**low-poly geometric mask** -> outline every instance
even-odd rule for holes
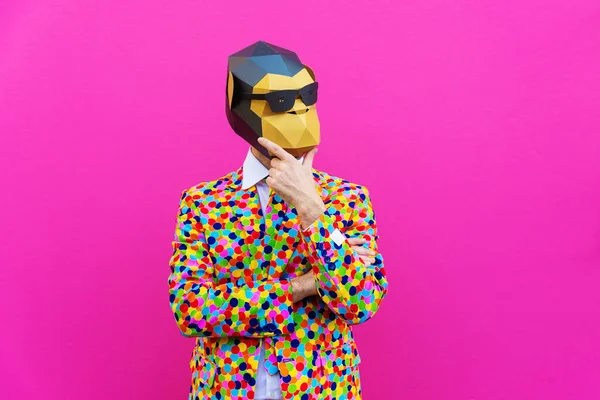
[[[298,158],[320,143],[320,126],[316,108],[318,84],[315,80],[313,71],[307,66],[301,63],[296,53],[262,41],[258,41],[230,56],[228,60],[228,75],[226,93],[226,114],[232,129],[241,137],[267,157],[271,158],[267,150],[258,143],[257,139],[262,136],[276,143],[297,158]]]

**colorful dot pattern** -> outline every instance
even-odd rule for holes
[[[196,340],[190,362],[192,377],[189,399],[254,399],[255,380],[261,341],[265,341],[267,352],[265,363],[268,373],[281,373],[282,391],[285,399],[361,399],[361,389],[359,369],[360,358],[352,331],[352,325],[363,323],[373,317],[387,293],[388,287],[382,256],[377,250],[377,230],[375,217],[367,188],[313,169],[313,175],[327,209],[305,232],[300,228],[296,210],[274,193],[263,217],[255,186],[242,190],[242,167],[216,180],[201,183],[183,191],[179,206],[168,279],[171,308],[181,334]],[[293,304],[291,279],[313,269],[318,293]],[[375,262],[367,267],[346,240],[338,245],[331,236],[336,228],[348,237],[367,238],[364,246],[376,251]]]

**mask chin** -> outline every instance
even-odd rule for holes
[[[301,157],[313,148],[316,146],[309,146],[311,147],[296,148],[288,149],[284,149],[293,156],[298,159]]]
[[[312,108],[307,112],[299,115],[293,114],[281,114],[269,116],[264,116],[261,120],[262,136],[277,144],[297,158],[301,156],[305,153],[319,144],[320,140],[320,125],[316,109]]]
[[[297,159],[301,157],[313,148],[316,146],[310,146],[312,147],[298,148],[287,148],[283,147],[285,151],[286,151],[291,154],[291,155]],[[252,146],[254,147],[262,154],[266,157],[270,159],[276,158],[274,156],[269,153],[266,149],[257,142]]]

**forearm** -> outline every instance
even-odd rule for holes
[[[172,244],[173,252],[169,262],[171,272],[168,278],[170,305],[181,333],[185,336],[206,336],[210,337],[239,336],[261,337],[288,334],[294,330],[292,288],[290,280],[268,280],[237,286],[233,283],[217,284],[214,280],[214,265],[202,226],[197,217],[198,213],[194,199],[183,190],[181,198],[174,237]]]
[[[375,251],[374,262],[369,265],[365,263],[348,242],[345,235],[336,228],[338,219],[342,217],[334,211],[326,210],[306,229],[302,231],[302,237],[306,244],[307,256],[313,269],[318,294],[331,309],[350,324],[363,323],[374,315],[387,292],[387,281],[383,264],[383,258],[377,250],[377,241],[376,224],[370,202],[366,193],[361,193],[356,202],[363,207],[358,207],[348,224],[351,228],[346,230],[346,235],[353,237],[361,237],[367,239],[366,246]]]
[[[257,282],[238,287],[231,283],[219,285],[213,285],[208,282],[199,282],[173,279],[171,291],[171,307],[182,335],[211,337],[238,336],[263,337],[288,334],[294,331],[292,285],[288,280],[276,280]]]

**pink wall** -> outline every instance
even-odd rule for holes
[[[223,102],[227,55],[260,38],[295,50],[315,70],[322,87],[319,103],[323,140],[315,167],[368,186],[373,196],[390,283],[390,294],[373,320],[357,328],[365,399],[450,400],[599,399],[600,391],[600,4],[594,0],[374,1],[367,9],[347,1],[261,2],[238,2],[197,1],[3,0],[0,4],[0,209],[1,288],[0,397],[4,399],[185,399],[189,383],[188,359],[193,343],[179,335],[168,305],[167,280],[170,249],[180,191],[203,180],[212,179],[241,165],[247,146],[228,129]]]

